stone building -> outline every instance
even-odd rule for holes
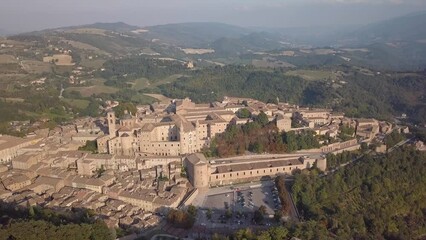
[[[41,139],[40,137],[36,137],[22,138],[5,135],[0,135],[0,163],[5,163],[10,161],[15,157],[19,155],[19,150],[23,148],[34,144],[40,141]]]
[[[319,156],[315,158],[305,157],[290,157],[284,157],[280,158],[272,157],[247,158],[235,159],[231,161],[224,161],[220,163],[216,163],[213,161],[209,163],[201,152],[187,156],[184,161],[189,180],[194,187],[198,188],[202,188],[254,181],[258,181],[265,177],[272,177],[281,174],[291,174],[295,170],[301,170],[312,167],[316,163],[317,167],[324,171],[326,168],[326,159]]]
[[[161,156],[176,156],[198,152],[204,147],[209,145],[211,139],[216,135],[225,131],[229,123],[235,116],[235,112],[227,110],[223,107],[213,107],[209,104],[196,104],[187,98],[182,100],[178,100],[166,108],[175,112],[169,113],[162,112],[151,115],[137,117],[127,112],[118,120],[113,111],[107,112],[108,135],[102,136],[97,138],[98,152],[120,155],[133,156],[141,154],[153,154]]]
[[[196,153],[190,155],[185,158],[185,162],[184,162],[188,176],[189,181],[193,184],[194,187],[199,188],[204,188],[209,186],[209,176],[210,174],[209,169],[209,165],[205,157],[202,153]]]

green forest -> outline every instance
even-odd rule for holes
[[[142,94],[146,93],[161,93],[170,98],[182,98],[189,97],[196,102],[209,102],[221,100],[226,96],[251,97],[265,102],[278,97],[281,102],[287,102],[304,106],[325,107],[344,112],[350,117],[370,117],[388,120],[405,112],[413,123],[422,123],[426,117],[426,105],[424,91],[426,87],[426,72],[408,73],[391,72],[380,74],[366,74],[353,67],[344,65],[319,67],[311,66],[306,70],[322,72],[342,72],[344,84],[334,79],[307,80],[303,77],[289,74],[287,69],[281,68],[271,69],[257,68],[251,65],[232,65],[197,68],[193,70],[186,69],[181,62],[161,60],[137,56],[107,60],[103,65],[104,70],[95,72],[93,76],[99,79],[101,83],[88,83],[80,88],[81,90],[89,87],[114,89],[112,92],[99,92],[83,95],[77,90],[68,90],[63,93],[64,101],[58,98],[61,87],[67,88],[71,87],[66,80],[70,72],[42,75],[50,79],[45,89],[38,91],[35,86],[27,86],[11,83],[1,90],[0,109],[2,113],[0,117],[0,132],[16,135],[6,124],[11,120],[38,120],[44,118],[51,120],[51,125],[68,121],[76,116],[96,116],[100,114],[99,108],[106,99],[119,101],[123,103],[144,104],[151,103],[156,100]],[[22,101],[7,101],[7,99],[22,99]]]
[[[314,221],[327,230],[329,237],[339,239],[423,239],[426,235],[426,153],[414,150],[411,146],[395,150],[392,154],[382,155],[366,155],[354,164],[343,169],[338,170],[334,174],[322,177],[314,171],[306,172],[296,175],[292,189],[294,201],[305,221]]]
[[[107,225],[100,219],[95,219],[91,210],[79,209],[72,209],[66,212],[61,212],[46,208],[36,207],[31,206],[27,208],[22,208],[9,203],[0,202],[0,221],[2,226],[0,229],[0,239],[8,240],[12,239],[27,240],[64,239],[75,240],[110,240],[115,239],[115,233],[114,229],[109,229]]]
[[[301,222],[288,222],[278,227],[274,227],[261,231],[257,231],[250,229],[242,229],[229,236],[214,235],[212,239],[219,240],[279,240],[297,238],[309,240],[310,239],[390,239],[394,240],[415,239],[425,239],[426,232],[426,153],[417,151],[411,147],[402,147],[387,155],[365,155],[356,163],[327,176],[320,175],[317,169],[307,170],[297,173],[292,187],[292,195],[301,215]],[[344,153],[335,157],[339,159],[349,159],[352,154]]]
[[[330,80],[308,81],[299,77],[286,75],[284,69],[259,69],[252,66],[240,66],[228,65],[223,67],[210,67],[194,71],[193,73],[172,83],[159,86],[161,93],[172,98],[180,98],[189,97],[197,102],[207,102],[221,100],[225,96],[251,97],[265,102],[269,99],[279,97],[280,101],[309,106],[326,107],[331,107],[338,111],[344,111],[348,116],[357,117],[372,117],[384,119],[389,118],[393,115],[407,114],[416,122],[422,122],[426,115],[426,105],[424,101],[424,89],[426,89],[425,73],[412,74],[396,73],[376,75],[363,74],[349,66],[342,65],[328,70],[338,70],[344,72],[344,84],[340,85]]]
[[[254,118],[254,121],[241,125],[229,125],[224,133],[219,134],[213,138],[209,148],[202,150],[207,157],[226,157],[238,155],[242,155],[247,151],[258,153],[262,153],[266,152],[271,153],[277,153],[292,152],[297,150],[317,148],[320,147],[318,140],[313,131],[306,130],[296,133],[294,131],[288,132],[280,132],[273,121],[270,123],[265,113],[262,112]]]

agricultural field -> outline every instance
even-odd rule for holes
[[[140,90],[150,87],[151,83],[150,82],[147,78],[138,78],[140,79],[136,79],[134,83],[132,81],[131,85],[132,83],[132,89],[136,90]]]
[[[162,103],[170,103],[171,99],[161,94],[151,94],[145,93],[147,94],[143,94],[145,95],[152,98],[156,99]]]
[[[0,56],[0,64],[14,64],[18,63],[17,59],[15,59],[17,58],[11,55],[3,54],[1,55]]]
[[[65,90],[66,92],[75,91],[80,92],[83,97],[89,97],[94,94],[109,93],[114,93],[118,91],[118,89],[114,87],[106,86],[104,84],[104,80],[102,79],[97,79],[92,81],[91,81],[94,85],[86,87],[70,87]]]
[[[84,109],[88,107],[86,106],[88,106],[90,102],[88,100],[80,99],[70,99],[64,98],[61,100],[72,106],[73,107],[81,109]]]
[[[205,54],[213,53],[216,51],[213,49],[198,49],[190,48],[186,48],[184,49],[180,49],[186,54],[198,54],[196,55]]]
[[[149,96],[146,94],[136,94],[132,96],[131,100],[140,104],[150,104],[159,101],[158,99],[151,96]]]
[[[52,68],[50,64],[44,62],[32,60],[23,60],[21,63],[22,69],[29,73],[34,74],[39,74],[52,71]]]
[[[106,60],[100,58],[94,59],[90,59],[86,57],[81,57],[81,59],[79,63],[80,66],[88,68],[98,69],[102,67]]]
[[[0,98],[2,101],[14,103],[19,102],[23,102],[26,100],[22,98]]]
[[[68,33],[85,34],[89,34],[105,36],[107,31],[102,29],[94,28],[80,28],[76,29],[73,29],[65,31]]]
[[[322,80],[326,80],[334,77],[334,75],[332,71],[320,70],[293,70],[285,73],[286,75],[291,76],[297,76],[309,81]]]
[[[64,40],[64,42],[70,45],[75,48],[86,51],[90,51],[94,53],[95,54],[101,55],[105,55],[110,56],[110,54],[109,53],[98,48],[89,44],[77,41],[69,40]]]
[[[253,58],[252,63],[255,67],[264,68],[273,68],[282,67],[288,68],[292,68],[296,67],[294,65],[287,62],[280,61],[275,59],[275,58],[266,57],[260,60],[258,59],[254,59]]]

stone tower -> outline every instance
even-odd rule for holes
[[[109,111],[107,114],[108,128],[110,137],[115,137],[116,135],[116,119],[114,111]]]

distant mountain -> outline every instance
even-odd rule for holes
[[[209,44],[221,38],[237,38],[243,35],[253,32],[245,28],[221,23],[211,23],[208,22],[204,23],[184,23],[160,25],[143,28],[149,31],[140,35],[143,37],[147,37],[153,39],[159,39],[159,41],[184,47],[208,47]]]
[[[4,29],[0,29],[0,36],[4,36],[9,35],[12,33],[9,31]]]
[[[275,34],[264,32],[255,32],[235,38],[221,38],[213,42],[211,46],[215,51],[216,53],[221,54],[227,55],[242,54],[249,52],[258,51],[269,51],[279,49],[284,47],[284,43],[281,43],[281,39]]]
[[[87,24],[83,25],[69,26],[52,29],[48,29],[36,32],[49,32],[53,30],[70,30],[75,29],[88,28],[99,29],[109,31],[123,33],[132,31],[140,28],[140,27],[127,24],[123,22],[119,22],[105,23],[97,22],[99,23]]]
[[[426,21],[426,12],[419,12],[403,16],[367,25],[356,30],[344,36],[344,38],[338,40],[342,43],[364,45],[376,43],[403,42],[417,42],[426,41],[426,29],[425,25]]]
[[[132,31],[138,29],[140,29],[140,27],[127,24],[123,22],[116,22],[114,23],[96,23],[87,25],[79,26],[78,26],[74,28],[79,28],[83,27],[88,28],[95,28],[100,29],[117,32],[125,32]]]

